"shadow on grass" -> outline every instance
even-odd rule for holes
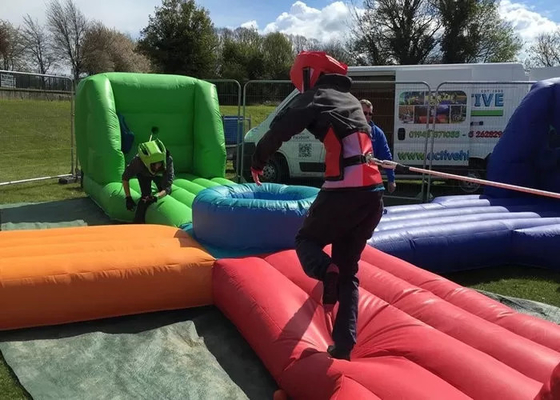
[[[277,385],[260,360],[232,323],[214,306],[207,306],[189,309],[166,311],[89,321],[56,326],[22,329],[12,331],[0,332],[0,342],[15,341],[21,341],[48,340],[73,337],[95,332],[100,332],[108,334],[133,334],[156,329],[179,322],[190,321],[194,323],[197,333],[204,341],[206,347],[235,384],[239,386],[250,399],[272,398],[273,393],[277,389]],[[13,375],[14,380],[18,379]]]

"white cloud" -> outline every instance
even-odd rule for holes
[[[556,22],[541,14],[530,9],[527,5],[509,0],[501,0],[499,8],[500,15],[507,21],[511,23],[514,29],[519,35],[524,42],[524,47],[518,56],[519,60],[523,63],[528,57],[528,50],[539,34],[551,32],[560,27],[560,21]]]
[[[267,24],[262,33],[278,32],[277,31],[288,34],[300,35],[326,42],[335,39],[343,39],[345,35],[349,33],[349,26],[352,22],[352,13],[350,7],[341,1],[336,1],[331,3],[322,9],[310,7],[303,2],[298,0],[293,4],[288,12],[284,12],[277,17],[275,21]]]
[[[526,5],[508,0],[503,0],[500,2],[499,11],[501,16],[507,21],[511,23],[522,39],[531,42],[540,34],[552,31],[560,26],[560,24],[551,20],[543,15],[531,10]]]
[[[253,29],[258,30],[258,24],[256,20],[252,20],[241,24],[240,26],[243,28],[249,29]]]

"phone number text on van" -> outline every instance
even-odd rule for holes
[[[409,137],[412,138],[424,138],[428,137],[443,138],[459,138],[460,136],[460,131],[410,131],[409,133]]]
[[[500,131],[470,131],[469,133],[469,137],[484,138],[500,138],[504,132]]]

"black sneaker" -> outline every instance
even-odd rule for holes
[[[333,309],[338,300],[338,281],[339,273],[335,272],[328,272],[325,276],[323,284],[323,296],[322,298],[323,306],[329,311]]]
[[[350,361],[350,356],[351,352],[337,349],[335,345],[329,345],[327,349],[328,354],[333,358],[339,359],[343,359],[349,361]]]

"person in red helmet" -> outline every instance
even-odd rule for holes
[[[273,120],[268,131],[258,143],[252,158],[251,173],[256,184],[261,185],[259,177],[268,160],[286,141],[306,129],[322,142],[326,150],[324,182],[295,239],[296,251],[306,275],[323,282],[323,307],[330,313],[338,301],[339,305],[333,328],[333,344],[326,349],[332,357],[349,360],[351,352],[356,342],[356,331],[358,308],[358,263],[362,252],[378,224],[384,211],[382,198],[384,189],[381,173],[373,160],[371,128],[365,117],[359,100],[350,93],[352,81],[347,75],[347,66],[323,52],[303,52],[298,54],[290,72],[291,81],[300,92],[288,107],[278,114]],[[323,250],[328,243],[332,245],[331,257]]]

